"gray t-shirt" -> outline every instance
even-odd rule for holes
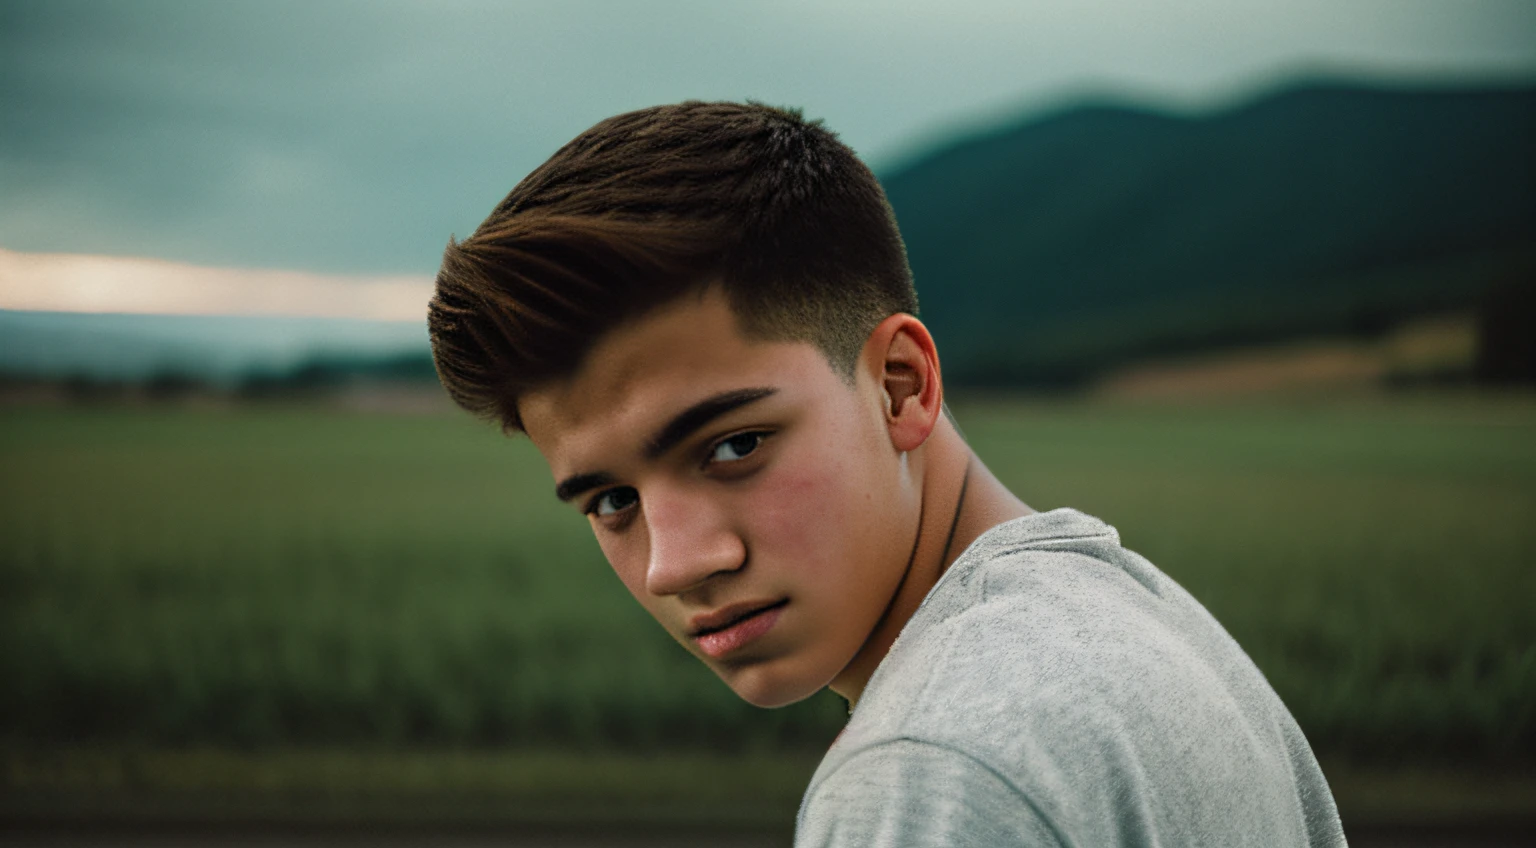
[[[1331,792],[1299,727],[1252,661],[1199,603],[1145,559],[1121,546],[1115,528],[1073,509],[1060,509],[1007,521],[984,533],[955,561],[914,614],[870,680],[847,726],[821,763],[803,799],[796,831],[796,846],[1343,846],[1344,838]]]

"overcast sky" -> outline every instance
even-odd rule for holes
[[[543,2],[19,2],[4,0],[0,19],[0,249],[133,256],[205,265],[368,275],[430,275],[450,233],[466,235],[517,180],[576,132],[615,112],[686,98],[751,98],[797,106],[826,121],[880,170],[956,130],[1064,102],[1085,91],[1114,91],[1174,104],[1208,105],[1306,75],[1417,81],[1536,81],[1536,2],[1459,0],[1250,0],[835,2],[831,0]]]

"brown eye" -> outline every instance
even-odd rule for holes
[[[623,511],[638,502],[638,494],[635,489],[628,487],[620,487],[605,491],[596,497],[589,507],[588,512],[600,516],[607,516],[616,514]]]
[[[721,441],[713,449],[710,456],[710,460],[716,462],[731,462],[741,460],[758,448],[764,438],[764,434],[759,432],[750,432],[736,435]]]

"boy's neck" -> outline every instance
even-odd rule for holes
[[[921,450],[912,452],[915,473],[921,474],[921,502],[916,539],[902,580],[887,609],[856,656],[833,681],[830,687],[854,706],[868,681],[909,619],[952,562],[980,535],[1002,522],[1034,512],[1001,484],[970,449],[946,416],[942,417]]]

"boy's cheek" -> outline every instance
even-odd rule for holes
[[[821,453],[804,453],[794,463],[781,463],[773,467],[763,483],[751,492],[751,503],[744,503],[738,511],[748,523],[750,534],[758,547],[785,550],[800,548],[823,550],[829,545],[835,545],[853,529],[848,522],[858,520],[864,502],[850,487],[848,468],[834,456]]]

